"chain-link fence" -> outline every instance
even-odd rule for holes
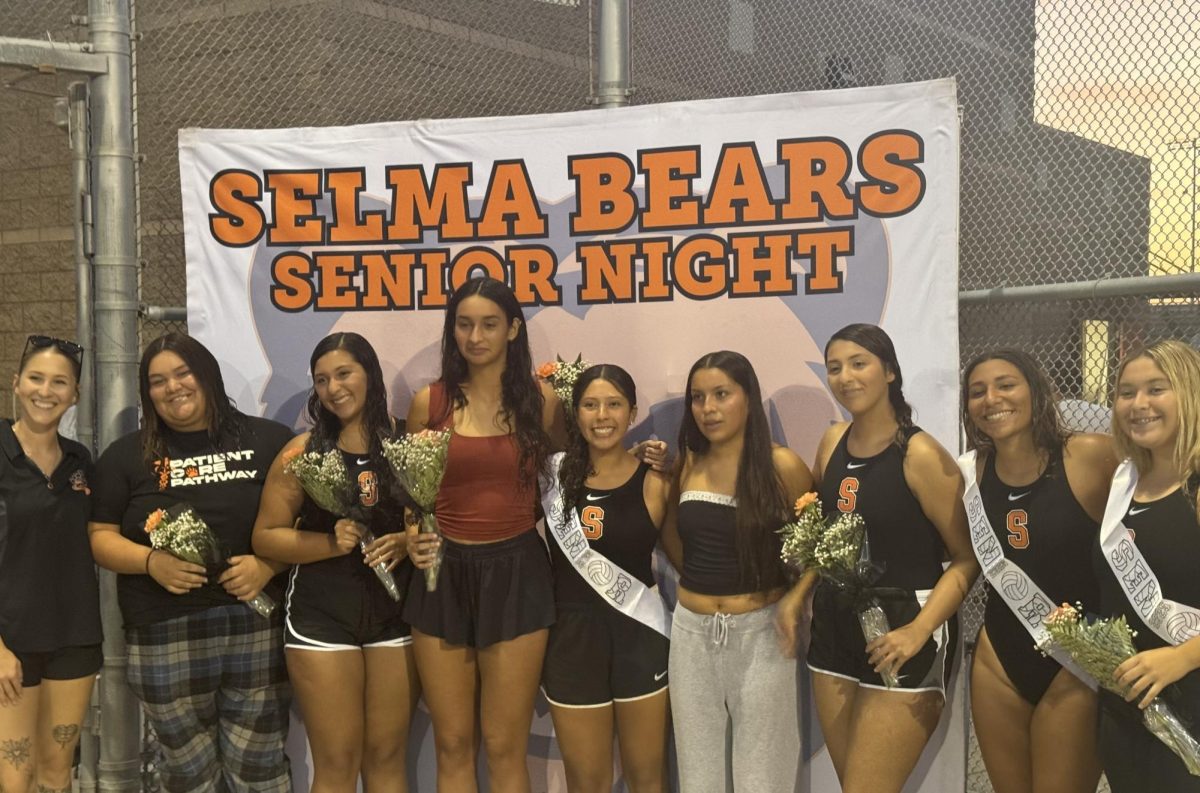
[[[1102,0],[660,0],[631,4],[634,104],[957,77],[962,109],[961,289],[972,290],[1197,272],[1197,174],[1200,151],[1200,7],[1190,0],[1127,3]],[[291,127],[434,117],[484,116],[582,109],[589,90],[589,12],[587,0],[575,7],[523,0],[142,0],[135,5],[135,81],[143,303],[181,306],[185,292],[176,131],[182,127]],[[1116,360],[1134,344],[1170,336],[1200,343],[1200,314],[1192,297],[1163,294],[1143,297],[971,301],[960,309],[961,356],[1002,344],[1021,346],[1035,354],[1053,375],[1079,424],[1101,425]],[[79,39],[70,15],[83,13],[84,0],[0,0],[0,35]],[[0,90],[0,119],[42,110],[8,90]],[[972,635],[983,611],[977,597],[969,602],[966,635]],[[143,323],[146,339],[162,331],[162,323]],[[988,789],[976,772],[970,790]]]

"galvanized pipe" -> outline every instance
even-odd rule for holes
[[[131,113],[130,18],[128,0],[88,0],[88,18],[93,52],[107,58],[108,70],[92,82],[91,105],[95,233],[94,282],[96,417],[97,439],[100,449],[136,427],[138,337],[137,302],[138,279],[134,215],[134,174]],[[105,570],[101,576],[101,589],[105,663],[101,678],[100,692],[104,724],[100,734],[99,788],[103,791],[136,791],[140,789],[140,709],[126,682],[127,653],[116,595],[116,575]]]
[[[92,276],[90,255],[93,249],[88,116],[88,83],[76,82],[69,85],[67,125],[72,161],[73,232],[76,279],[76,339],[85,348],[80,381],[80,394],[75,413],[75,437],[95,455],[95,357],[92,306]],[[80,793],[93,793],[97,790],[99,754],[98,726],[100,705],[99,690],[94,690],[79,744],[80,756],[78,779]]]
[[[595,92],[592,100],[598,107],[619,107],[628,105],[630,96],[633,92],[630,75],[630,15],[629,0],[596,0],[598,7],[598,30],[596,80]]]
[[[36,69],[49,69],[96,75],[106,73],[108,66],[104,58],[90,53],[90,45],[73,43],[32,40],[0,36],[0,63]]]
[[[80,397],[76,406],[76,438],[95,454],[96,450],[94,421],[95,411],[95,371],[92,278],[90,254],[94,251],[90,169],[88,115],[88,84],[83,81],[70,84],[68,91],[68,131],[72,161],[71,177],[72,181],[74,258],[76,277],[76,338],[86,351],[83,359],[80,386]]]
[[[186,307],[178,306],[166,306],[149,305],[141,307],[141,316],[146,320],[162,322],[186,322],[187,318],[187,314]]]
[[[973,305],[1014,302],[1039,302],[1069,300],[1080,300],[1119,297],[1138,297],[1149,298],[1200,294],[1200,273],[1157,276],[1139,276],[1064,283],[1006,287],[959,292],[959,305]]]

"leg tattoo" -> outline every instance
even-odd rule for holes
[[[57,724],[52,729],[52,738],[64,749],[76,739],[79,733],[79,725],[75,724]]]
[[[0,756],[17,770],[24,765],[29,762],[31,751],[31,739],[27,736],[23,738],[6,740],[0,743]]]

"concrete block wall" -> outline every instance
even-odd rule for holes
[[[72,219],[74,203],[70,185],[70,154],[66,132],[54,124],[54,94],[65,95],[67,79],[55,76],[27,75],[16,82],[17,88],[0,88],[0,382],[7,393],[0,397],[0,417],[13,417],[11,383],[27,336],[33,332],[73,339],[76,322]],[[3,77],[10,82],[20,74],[5,68]]]

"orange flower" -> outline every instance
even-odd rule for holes
[[[160,525],[166,516],[166,512],[162,509],[158,509],[149,515],[145,523],[145,530],[147,534],[153,533]]]
[[[540,366],[537,370],[536,375],[544,379],[552,379],[557,371],[558,362],[548,361]]]
[[[1078,621],[1079,616],[1077,609],[1068,603],[1064,602],[1044,619],[1044,624],[1063,623],[1072,623]]]
[[[809,506],[818,502],[819,498],[817,492],[807,492],[796,500],[794,507],[795,514],[798,516]]]
[[[304,453],[304,450],[302,446],[295,446],[283,452],[282,460],[285,465],[289,464],[295,459]]]

